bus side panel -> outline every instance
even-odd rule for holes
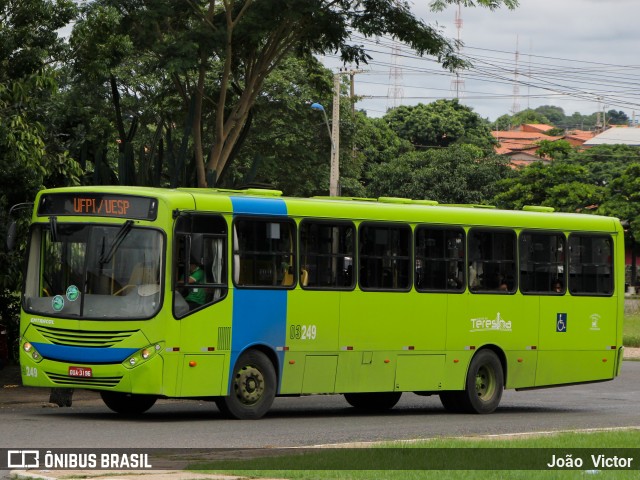
[[[506,359],[506,388],[521,388],[534,385],[537,359],[539,300],[537,296],[527,296],[519,294],[468,293],[457,296],[451,295],[449,299],[449,314],[447,338],[447,351],[451,353],[463,351],[474,352],[486,345],[493,345],[504,352]],[[448,363],[445,389],[452,390],[464,388],[466,373],[472,354],[462,368],[452,367]]]
[[[446,338],[446,295],[411,292],[365,292],[356,290],[342,296],[340,308],[340,326],[339,349],[352,354],[341,354],[335,391],[346,392],[360,392],[404,390],[430,390],[441,384],[443,377],[442,359],[420,354],[427,352],[443,352]],[[409,358],[401,362],[399,356],[410,351],[421,358],[412,362]],[[430,362],[437,359],[438,368],[415,368]],[[397,379],[402,379],[403,386],[397,387]],[[409,383],[406,378],[412,375],[413,379]]]
[[[345,351],[340,353],[336,386],[336,392],[342,393],[355,392],[382,392],[394,390],[395,364],[396,353],[389,351],[367,351]]]
[[[615,376],[615,357],[617,350],[618,297],[594,297],[565,295],[561,297],[548,297],[542,300],[540,325],[539,366],[536,378],[536,386],[540,386],[609,379]]]
[[[336,373],[336,367],[330,364],[337,360],[339,320],[339,308],[341,292],[337,291],[325,291],[303,290],[299,287],[288,292],[286,336],[286,345],[288,349],[285,354],[280,393],[285,394],[302,393],[305,384],[304,393],[310,393],[308,389],[317,388],[313,379],[317,374],[311,364],[316,363],[322,363],[319,357],[325,355],[333,358],[326,359],[328,363],[326,368],[320,373],[324,385],[331,385],[331,392],[334,388]]]
[[[180,366],[178,370],[180,391],[175,394],[183,397],[204,396],[215,396],[226,394],[227,373],[229,369],[229,333],[231,329],[231,322],[233,302],[233,290],[229,290],[227,297],[216,303],[192,314],[176,322],[180,324]]]

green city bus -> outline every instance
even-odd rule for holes
[[[273,190],[162,189],[112,186],[51,189],[40,192],[35,201],[26,260],[20,331],[20,356],[24,386],[97,389],[110,410],[127,415],[145,412],[160,398],[210,398],[226,416],[243,419],[261,418],[277,396],[341,393],[351,406],[366,410],[392,409],[404,392],[438,396],[448,411],[490,413],[498,407],[504,388],[521,390],[615,379],[621,369],[624,289],[624,236],[620,221],[611,217],[558,213],[543,207],[525,207],[522,212],[397,198],[361,199],[332,197],[288,198]]]

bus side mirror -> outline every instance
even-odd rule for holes
[[[10,252],[14,250],[16,243],[16,239],[17,225],[16,221],[12,221],[9,226],[7,231],[6,242],[7,250]]]

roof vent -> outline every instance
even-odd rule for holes
[[[524,211],[536,212],[547,213],[552,213],[556,210],[552,207],[542,206],[529,205],[525,205],[522,209]]]
[[[379,197],[377,202],[384,203],[406,204],[410,204],[414,202],[411,199],[407,198],[397,197]]]
[[[283,195],[283,192],[279,190],[266,189],[256,188],[249,188],[242,191],[242,192],[250,195],[254,195],[269,196],[279,197]]]

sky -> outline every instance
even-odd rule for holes
[[[355,77],[355,94],[364,97],[355,105],[372,117],[382,116],[389,107],[431,102],[441,98],[457,98],[483,117],[493,121],[500,116],[543,105],[554,105],[562,108],[567,116],[577,112],[587,115],[597,111],[622,110],[632,119],[635,114],[640,121],[640,0],[520,0],[517,9],[461,8],[462,27],[459,34],[463,44],[460,55],[473,63],[472,69],[461,72],[457,78],[439,65],[433,57],[420,58],[406,46],[395,43],[389,38],[367,39],[355,34],[353,42],[364,45],[373,59]],[[413,12],[426,23],[439,27],[446,37],[456,39],[458,34],[455,24],[457,7],[452,6],[441,12],[431,13],[428,0],[414,0],[410,4]],[[320,59],[325,65],[335,71],[342,65],[337,57],[329,55]],[[392,56],[394,49],[399,55]]]

